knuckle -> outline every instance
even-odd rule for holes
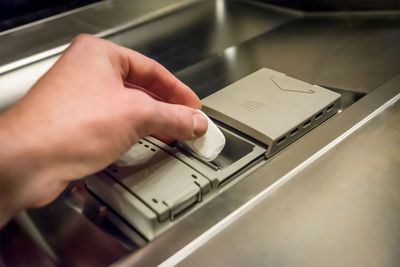
[[[78,35],[72,40],[71,45],[75,46],[79,46],[91,44],[97,40],[97,38],[92,35],[84,33]]]
[[[75,37],[72,41],[70,45],[70,49],[72,50],[79,51],[86,53],[92,53],[97,51],[98,52],[103,47],[102,43],[103,40],[92,35],[88,34],[79,34],[79,35]]]
[[[149,58],[148,69],[148,73],[145,75],[147,76],[142,78],[144,79],[143,81],[146,87],[152,87],[156,81],[157,80],[153,77],[158,77],[159,69],[159,64],[153,59]]]

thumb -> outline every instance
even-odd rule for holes
[[[144,129],[147,129],[146,135],[154,135],[166,137],[166,136],[177,140],[181,140],[194,139],[203,135],[207,130],[208,125],[207,118],[201,113],[195,109],[182,105],[172,104],[154,100],[155,102],[153,108],[152,116],[147,116],[143,122],[144,124]]]

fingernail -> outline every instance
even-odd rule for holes
[[[205,134],[207,130],[208,124],[206,116],[202,113],[200,111],[196,111],[193,116],[193,131],[194,135],[199,137]]]

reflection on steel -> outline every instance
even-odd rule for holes
[[[236,61],[237,52],[237,48],[234,46],[227,48],[224,52],[225,57],[228,65],[234,65]]]
[[[225,23],[226,17],[226,7],[225,0],[216,0],[215,2],[216,8],[215,6],[216,13],[215,11],[216,17],[216,19],[218,24],[222,24]]]

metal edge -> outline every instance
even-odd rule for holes
[[[58,19],[81,12],[87,9],[94,8],[92,7],[100,6],[104,4],[108,4],[108,2],[113,2],[118,0],[102,0],[102,1],[94,3],[79,7],[75,9],[57,14],[56,14],[52,16],[48,17],[35,21],[13,28],[0,32],[0,37],[9,34],[13,33],[35,26],[39,25],[43,23]]]
[[[147,22],[152,20],[157,17],[166,15],[187,7],[194,4],[200,0],[182,0],[181,2],[150,12],[144,15],[131,20],[130,21],[115,27],[111,29],[105,30],[95,34],[93,35],[100,38],[104,38],[110,35]],[[70,43],[69,43],[38,53],[32,55],[10,63],[5,64],[0,66],[0,75],[4,74],[25,66],[50,57],[55,56],[63,52],[67,48]],[[85,7],[83,10],[79,10],[79,12],[74,12],[68,15],[73,15],[87,9]],[[41,21],[42,24],[45,21]]]

